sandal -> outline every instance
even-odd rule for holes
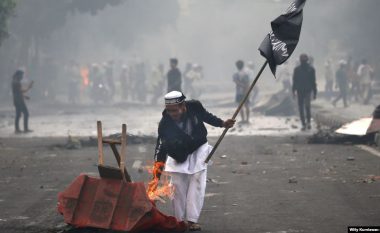
[[[196,223],[193,223],[189,222],[189,231],[201,231],[201,227],[200,224]]]

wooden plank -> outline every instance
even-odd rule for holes
[[[116,145],[112,144],[110,146],[113,152],[118,165],[120,168],[120,156],[118,151],[116,147]],[[126,177],[126,179],[128,182],[132,182],[131,178],[129,174],[126,169],[126,167],[124,167],[124,173]]]
[[[103,143],[107,143],[111,145],[114,144],[120,145],[121,143],[121,141],[116,139],[103,138]]]
[[[104,162],[103,157],[103,145],[102,136],[103,138],[102,133],[102,125],[101,121],[97,121],[97,128],[98,144],[98,163],[99,165],[103,165]]]
[[[126,145],[126,124],[122,124],[122,129],[121,146],[120,165],[120,169],[123,175],[123,179],[126,183],[127,180],[126,178],[125,167],[125,163]]]

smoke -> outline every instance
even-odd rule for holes
[[[39,44],[40,54],[63,63],[74,60],[82,64],[100,63],[111,60],[119,61],[123,63],[131,61],[137,57],[149,64],[164,63],[167,70],[169,57],[177,57],[182,71],[187,62],[200,64],[204,67],[205,82],[217,83],[231,89],[231,77],[235,69],[235,61],[239,59],[254,62],[257,72],[264,60],[257,50],[261,42],[270,30],[270,22],[286,10],[291,0],[126,0],[115,6],[107,6],[95,15],[71,12],[67,17],[64,25],[56,29],[50,36],[42,38]],[[376,24],[379,20],[377,0],[360,1],[356,0],[308,0],[304,9],[304,21],[299,44],[289,62],[293,66],[301,53],[306,53],[314,57],[317,76],[321,76],[324,62],[328,58],[337,60],[351,56],[358,61],[367,56],[373,63],[378,62],[378,48],[374,46],[379,35]],[[268,68],[258,84],[264,88],[272,88],[274,80]],[[27,24],[22,15],[17,15],[17,21]]]

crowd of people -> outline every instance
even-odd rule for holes
[[[370,101],[374,94],[374,85],[376,81],[374,70],[367,60],[363,59],[359,62],[354,60],[350,57],[346,59],[335,60],[329,59],[324,63],[324,70],[319,77],[323,76],[324,79],[318,80],[314,66],[312,57],[306,54],[302,54],[296,64],[295,68],[291,69],[290,65],[287,62],[278,68],[277,77],[282,83],[282,88],[285,93],[292,93],[294,98],[297,98],[299,112],[303,130],[311,128],[310,121],[311,117],[310,108],[310,101],[317,98],[317,83],[324,80],[324,90],[319,91],[320,95],[330,101],[333,106],[337,106],[338,102],[342,101],[343,107],[348,107],[350,103],[356,102],[362,104],[369,104]]]
[[[116,101],[125,102],[137,102],[145,104],[157,104],[157,100],[166,93],[172,91],[183,91],[189,99],[199,99],[202,93],[201,83],[204,78],[203,67],[195,63],[185,63],[183,72],[180,71],[178,59],[172,57],[169,61],[169,68],[165,69],[164,63],[149,65],[136,59],[128,63],[110,61],[102,63],[94,63],[90,65],[81,65],[73,61],[63,67],[64,79],[62,87],[55,90],[66,90],[67,102],[71,104],[93,103],[111,104]],[[324,75],[324,79],[317,79],[312,57],[303,53],[293,69],[288,63],[279,66],[276,74],[277,80],[281,81],[284,92],[293,95],[297,100],[303,129],[310,129],[310,101],[317,96],[317,85],[318,81],[324,81],[325,85],[323,95],[335,106],[341,100],[345,108],[351,102],[358,102],[367,105],[373,96],[374,70],[365,58],[359,63],[350,58],[336,61],[328,59],[324,66],[324,72],[320,72],[320,76]],[[254,78],[254,62],[238,60],[235,64],[237,70],[233,75],[232,80],[236,87],[235,97],[234,101],[238,104],[243,100]],[[241,119],[238,124],[248,124],[250,120],[250,106],[258,101],[259,88],[255,86],[240,112]],[[17,117],[23,112],[28,117],[27,111],[19,107]],[[44,90],[39,90],[39,92],[50,95],[54,91]],[[50,85],[38,85],[47,89]],[[25,74],[21,69],[16,72]],[[15,131],[19,131],[18,125]],[[47,96],[52,100],[52,96]]]
[[[106,62],[100,63],[85,64],[74,61],[70,61],[63,65],[53,61],[43,67],[37,72],[35,71],[31,72],[22,68],[16,69],[24,72],[27,80],[35,80],[36,84],[35,89],[32,94],[33,98],[39,101],[42,100],[73,104],[86,104],[90,103],[99,104],[122,102],[138,102],[144,104],[155,104],[160,96],[164,95],[168,89],[172,88],[185,91],[193,98],[198,98],[201,94],[200,88],[193,88],[204,78],[202,66],[195,63],[190,63],[182,64],[185,68],[183,74],[178,67],[178,60],[174,58],[170,60],[167,69],[163,63],[151,64],[136,58],[127,62],[115,61],[111,60]]]
[[[135,101],[147,104],[155,104],[160,96],[164,95],[166,90],[177,90],[181,91],[183,87],[191,97],[195,98],[200,95],[199,90],[195,91],[193,84],[203,79],[203,74],[202,67],[196,64],[190,63],[187,64],[188,69],[182,74],[178,67],[178,60],[173,57],[170,61],[170,68],[166,71],[164,65],[161,63],[151,66],[146,65],[144,62],[132,62],[128,64],[115,64],[112,60],[101,65],[95,63],[89,66],[80,66],[73,64],[67,68],[67,75],[70,79],[69,83],[68,100],[71,103],[78,103],[85,95],[92,103],[109,103],[117,100],[124,101]]]
[[[364,104],[368,104],[371,99],[373,95],[373,91],[372,87],[375,81],[374,70],[365,58],[360,62],[356,62],[349,58],[347,60],[343,59],[339,60],[338,67],[334,74],[334,68],[332,60],[327,60],[325,66],[325,70],[324,74],[326,82],[325,88],[325,92],[328,99],[332,98],[334,87],[339,90],[339,94],[332,102],[334,106],[336,105],[339,100],[342,100],[344,107],[348,107],[348,102],[358,102]]]

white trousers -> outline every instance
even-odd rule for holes
[[[171,182],[174,187],[174,194],[172,202],[174,215],[178,220],[185,220],[197,223],[199,218],[204,201],[206,185],[207,169],[206,169],[193,174],[178,173],[174,172],[170,173],[171,177]]]

